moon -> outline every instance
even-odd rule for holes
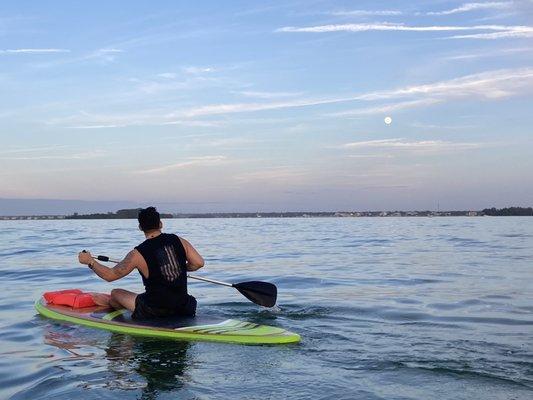
[[[390,125],[392,122],[392,118],[389,116],[385,117],[384,120],[385,124]]]

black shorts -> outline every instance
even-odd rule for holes
[[[196,298],[188,294],[188,300],[185,306],[172,309],[157,308],[149,306],[146,302],[146,292],[141,294],[137,295],[135,302],[135,309],[132,315],[132,319],[137,319],[137,320],[161,317],[180,316],[187,316],[191,317],[195,316],[197,304]]]

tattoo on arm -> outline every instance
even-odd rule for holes
[[[113,267],[113,271],[116,276],[118,277],[117,279],[127,275],[128,274],[135,268],[134,259],[134,251],[130,251],[123,260],[118,263]]]

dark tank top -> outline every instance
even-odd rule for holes
[[[152,307],[164,309],[172,309],[182,307],[187,304],[188,299],[187,286],[186,253],[184,248],[178,236],[173,234],[167,234],[163,233],[158,236],[147,240],[135,247],[143,257],[148,267],[149,274],[148,279],[141,273],[146,295],[144,295],[146,303]]]

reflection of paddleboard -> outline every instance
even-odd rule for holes
[[[191,318],[187,317],[164,318],[147,321],[136,321],[131,319],[131,313],[126,310],[114,310],[100,306],[77,309],[65,306],[47,304],[42,298],[35,303],[35,307],[39,313],[46,317],[58,320],[111,331],[119,333],[161,338],[202,341],[211,341],[246,344],[275,344],[296,343],[300,341],[300,335],[285,330],[281,328],[230,319],[222,321],[204,320],[198,317]]]

